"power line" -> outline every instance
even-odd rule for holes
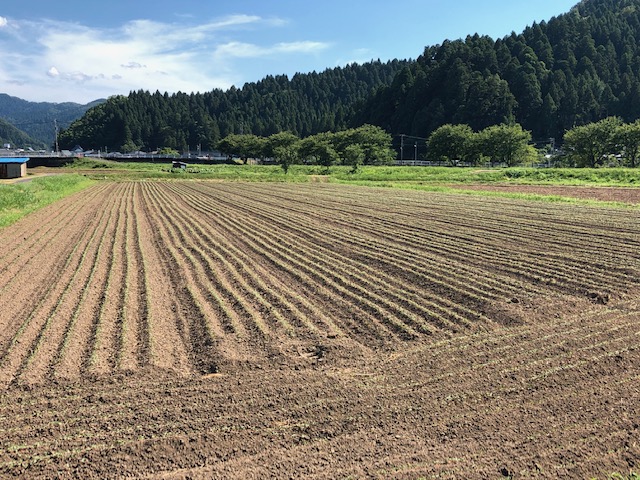
[[[408,145],[413,147],[413,154],[414,160],[417,160],[418,154],[418,140],[426,141],[427,138],[410,135],[404,134],[400,134],[395,136],[400,138],[400,160],[404,160],[404,155],[405,139],[409,141]],[[420,147],[424,146],[421,143]],[[413,145],[410,144],[413,143]]]

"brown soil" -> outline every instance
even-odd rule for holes
[[[0,255],[0,389],[0,477],[27,478],[503,478],[606,478],[610,473],[638,471],[640,459],[640,333],[638,212],[580,206],[329,185],[228,184],[219,182],[104,183],[40,211],[0,232],[5,249]]]
[[[640,188],[624,187],[597,187],[575,186],[556,186],[534,185],[489,184],[483,185],[479,184],[473,185],[467,185],[453,184],[449,187],[471,190],[524,193],[532,194],[557,196],[613,202],[636,204],[640,203]]]

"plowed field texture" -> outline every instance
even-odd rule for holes
[[[640,469],[640,214],[638,210],[477,196],[334,185],[140,181],[100,183],[38,211],[0,232],[0,478],[479,478],[608,478],[613,472],[626,476]]]

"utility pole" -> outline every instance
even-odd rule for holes
[[[400,155],[400,159],[401,161],[404,160],[403,154],[404,146],[404,134],[402,134],[400,135],[401,139]]]
[[[55,143],[56,155],[59,155],[59,151],[58,136],[59,131],[57,123],[57,119],[54,119],[55,137]]]

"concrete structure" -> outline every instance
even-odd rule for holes
[[[7,179],[25,177],[27,173],[27,168],[26,164],[29,158],[21,157],[0,157],[0,179]]]

